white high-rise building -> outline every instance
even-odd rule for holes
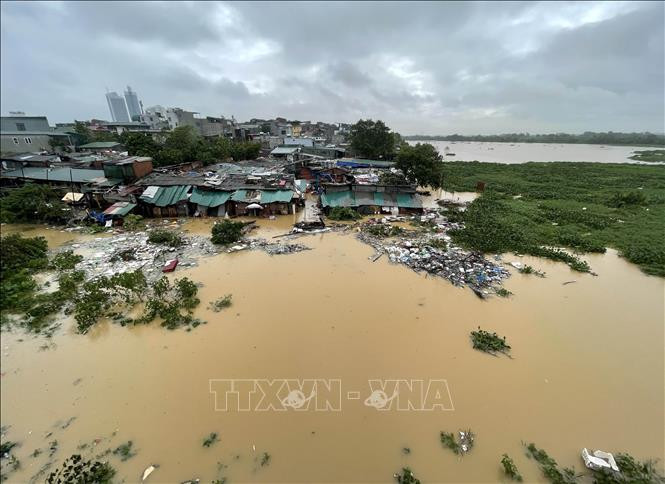
[[[115,92],[107,92],[106,97],[112,119],[113,122],[128,122],[130,121],[124,99]]]
[[[127,90],[124,92],[127,108],[129,112],[129,116],[132,121],[138,121],[140,115],[144,113],[141,108],[141,103],[140,103],[136,92],[132,90],[130,86],[127,86]]]

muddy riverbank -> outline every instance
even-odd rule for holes
[[[663,449],[663,358],[665,281],[647,276],[612,252],[585,256],[599,277],[572,272],[567,266],[539,259],[506,257],[546,271],[546,279],[514,273],[504,284],[515,296],[481,301],[468,289],[456,288],[445,280],[417,274],[384,258],[371,262],[373,250],[350,234],[324,233],[296,239],[313,250],[273,258],[260,250],[224,253],[200,259],[198,266],[177,271],[172,277],[188,277],[203,284],[196,316],[209,322],[190,332],[165,330],[157,324],[129,328],[102,322],[86,335],[75,334],[71,321],[65,321],[49,348],[41,348],[47,340],[17,332],[2,332],[2,425],[11,425],[6,437],[22,444],[16,451],[23,467],[10,477],[12,482],[28,481],[48,459],[48,451],[34,458],[29,454],[57,439],[56,457],[62,462],[82,444],[99,438],[102,451],[132,439],[138,455],[124,462],[112,455],[107,457],[117,469],[119,478],[133,483],[150,463],[160,465],[147,482],[178,482],[195,477],[207,481],[224,476],[231,482],[390,482],[394,471],[408,464],[423,482],[489,482],[501,479],[500,454],[510,453],[526,481],[543,480],[534,462],[525,457],[520,441],[534,441],[562,464],[582,471],[581,447],[627,452],[639,458],[662,457]],[[341,412],[302,411],[262,412],[217,411],[208,380],[231,378],[341,379],[343,391],[360,391],[360,400],[344,398]],[[368,379],[447,379],[454,411],[381,411],[362,404],[369,392]],[[506,336],[512,347],[513,359],[493,357],[471,349],[468,333],[480,326]],[[469,428],[477,434],[474,450],[461,459],[440,445],[439,432]],[[269,239],[290,229],[293,216],[261,221],[253,235]],[[218,313],[209,310],[208,303],[228,293],[233,294],[233,306]],[[195,220],[182,227],[192,234],[208,234],[213,220]],[[207,449],[200,444],[210,432],[218,432],[220,441]],[[256,465],[263,451],[271,455],[269,466]],[[54,232],[47,231],[53,244],[62,243]],[[76,417],[65,429],[53,427],[65,422]]]

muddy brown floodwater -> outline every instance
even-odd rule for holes
[[[521,260],[547,272],[545,279],[514,273],[505,285],[515,296],[481,301],[470,290],[453,287],[447,281],[420,275],[386,260],[370,261],[373,249],[348,234],[326,233],[297,239],[314,250],[272,257],[261,251],[246,251],[200,259],[198,267],[174,273],[203,283],[197,315],[209,323],[190,331],[168,331],[156,325],[125,328],[103,322],[86,335],[76,335],[69,320],[54,337],[51,349],[40,349],[46,340],[17,333],[2,333],[2,425],[12,425],[6,437],[22,444],[16,452],[23,466],[9,481],[28,481],[47,460],[49,442],[58,439],[57,461],[77,452],[78,445],[99,439],[99,452],[131,439],[139,453],[125,462],[109,455],[120,479],[135,483],[149,464],[160,464],[147,482],[178,482],[195,477],[208,482],[223,475],[231,482],[392,482],[392,474],[407,464],[423,482],[494,482],[502,479],[499,461],[504,452],[512,456],[526,481],[543,481],[535,463],[524,456],[521,441],[536,443],[562,464],[582,470],[581,447],[628,452],[638,458],[663,457],[664,361],[664,280],[646,276],[612,252],[585,257],[599,277],[571,272],[565,265],[526,257]],[[209,379],[340,379],[342,392],[341,411],[216,411]],[[454,411],[381,411],[363,404],[370,391],[368,379],[446,379]],[[506,336],[514,359],[490,356],[472,349],[468,333],[479,326]],[[461,459],[442,447],[438,433],[468,428],[477,434],[475,448]],[[293,221],[286,218],[263,222],[255,235],[267,237],[285,232]],[[216,314],[207,309],[209,301],[232,292],[233,306]],[[208,233],[211,220],[185,224],[190,231]],[[211,432],[218,432],[221,441],[205,449],[201,442]],[[269,466],[257,464],[263,451],[271,455]],[[37,447],[46,451],[36,458],[29,456]],[[360,399],[347,398],[349,391],[360,392]]]

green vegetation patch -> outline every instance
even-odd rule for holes
[[[102,462],[83,459],[80,455],[76,454],[71,456],[62,463],[61,467],[50,473],[46,480],[46,484],[78,483],[76,484],[106,484],[111,482],[116,472],[114,468],[106,462]]]
[[[491,333],[487,331],[483,330],[479,327],[477,331],[472,331],[470,334],[473,346],[473,348],[488,353],[495,355],[498,353],[508,354],[512,348],[506,343],[505,337],[500,337],[494,332]]]
[[[155,244],[159,244],[166,245],[170,247],[178,247],[184,244],[184,239],[180,233],[164,229],[155,229],[150,231],[148,237],[148,241]]]
[[[654,483],[665,483],[665,477],[656,468],[656,461],[650,460],[642,462],[627,454],[623,453],[619,453],[614,455],[616,463],[620,470],[619,473],[607,469],[595,470],[591,470],[595,484],[620,484],[637,483],[641,484]]]
[[[362,230],[367,233],[375,237],[385,238],[398,236],[404,233],[404,229],[400,227],[386,224],[368,224],[363,226]]]
[[[649,162],[665,162],[665,150],[647,150],[635,151],[633,155],[628,158],[638,161]]]
[[[414,474],[409,467],[403,467],[401,473],[395,473],[394,476],[398,484],[420,484],[420,480],[416,478]]]
[[[27,184],[19,188],[6,188],[1,190],[0,219],[3,223],[39,223],[64,224],[69,218],[72,210],[61,200],[63,193],[45,185]]]
[[[204,439],[202,445],[207,448],[212,446],[215,443],[219,441],[218,433],[212,432]]]
[[[501,463],[503,467],[504,473],[513,480],[520,482],[524,480],[521,475],[518,471],[517,467],[511,458],[506,454],[502,455]]]
[[[540,466],[542,472],[546,479],[553,484],[574,484],[577,482],[577,478],[574,469],[568,468],[559,469],[558,463],[543,450],[536,447],[534,443],[531,443],[526,446],[527,452],[527,456],[537,461]]]
[[[226,245],[236,242],[242,237],[244,224],[243,222],[237,222],[226,219],[220,222],[216,222],[213,226],[211,231],[212,233],[211,241],[215,244]]]
[[[137,452],[133,448],[133,443],[131,440],[123,444],[122,444],[113,450],[113,454],[119,456],[121,461],[125,461],[135,456]]]
[[[451,162],[445,164],[444,187],[451,191],[474,191],[478,180],[486,183],[485,193],[473,202],[463,214],[465,229],[450,232],[456,242],[468,248],[491,253],[517,252],[564,262],[576,271],[589,272],[592,268],[574,252],[604,252],[605,247],[614,247],[626,259],[638,265],[645,273],[665,277],[665,196],[665,170],[661,166],[591,163],[541,163],[503,164],[468,162]]]
[[[230,307],[232,304],[232,294],[228,294],[216,300],[211,302],[209,306],[211,310],[215,312],[219,312],[226,308]]]
[[[361,215],[355,210],[351,208],[347,207],[333,207],[328,213],[327,217],[332,220],[347,221],[351,221],[360,219]]]

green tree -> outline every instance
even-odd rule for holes
[[[74,131],[78,136],[79,141],[80,145],[85,144],[92,142],[93,137],[91,131],[85,123],[79,121],[75,121]]]
[[[67,207],[61,200],[61,194],[48,186],[28,184],[19,188],[3,189],[0,207],[0,221],[7,223],[25,222],[32,223],[44,222],[51,223],[65,223],[70,215]]]
[[[155,156],[155,164],[159,166],[171,165],[196,161],[197,157],[201,150],[201,141],[199,137],[192,126],[180,126],[170,132],[165,141],[163,147]]]
[[[129,156],[142,156],[155,157],[159,151],[159,145],[154,140],[150,134],[135,132],[131,132],[125,131],[120,135],[119,140],[127,149]]]
[[[395,151],[395,139],[394,135],[386,125],[381,121],[364,120],[360,119],[357,123],[352,126],[350,132],[350,141],[352,150],[358,155],[366,158],[375,159],[391,159]]]
[[[435,189],[441,188],[443,181],[443,168],[442,157],[434,147],[430,144],[423,144],[419,143],[414,146],[403,143],[396,158],[396,165],[404,174],[407,180],[420,186],[429,186]]]

